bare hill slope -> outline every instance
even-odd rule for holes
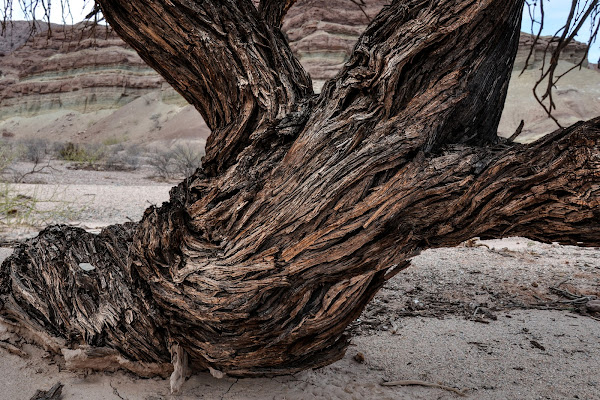
[[[102,141],[113,137],[137,143],[160,140],[189,139],[205,140],[209,132],[198,113],[191,107],[159,76],[144,64],[138,56],[113,33],[100,26],[94,34],[90,25],[53,26],[51,38],[41,26],[33,37],[28,36],[28,23],[16,22],[0,40],[0,130],[4,137],[43,137],[53,141]],[[362,8],[347,0],[300,0],[289,12],[283,27],[293,50],[310,73],[317,92],[325,80],[332,78],[347,59],[357,38],[368,22],[384,4],[386,0],[367,0]],[[532,140],[557,128],[535,101],[531,92],[543,58],[542,50],[547,38],[536,47],[533,60],[523,75],[519,76],[531,43],[531,36],[523,34],[505,111],[499,131],[501,135],[510,136],[523,119],[526,123],[520,140]],[[600,74],[595,70],[584,68],[570,72],[558,86],[556,99],[559,107],[556,116],[564,125],[600,115]],[[585,46],[575,42],[565,52],[561,61],[561,70],[569,69],[585,55]]]

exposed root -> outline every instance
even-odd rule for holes
[[[34,344],[52,353],[62,355],[66,364],[66,368],[72,371],[78,371],[87,370],[111,372],[121,369],[129,371],[139,376],[149,378],[157,376],[167,378],[173,370],[172,365],[167,363],[152,363],[132,361],[120,355],[116,349],[82,346],[76,349],[68,349],[64,339],[48,335],[41,326],[27,317],[27,313],[20,308],[13,300],[6,304],[0,319],[0,332],[4,331],[17,336],[26,342]],[[11,353],[25,358],[29,355],[12,344],[0,341],[0,348],[4,348]]]
[[[158,376],[165,378],[169,376],[173,370],[172,364],[160,363],[151,363],[128,360],[119,354],[117,350],[106,348],[83,346],[77,349],[73,350],[65,348],[61,351],[66,362],[67,369],[75,371],[85,370],[102,371],[108,371],[112,372],[121,369],[127,370],[139,376],[147,378]]]
[[[4,349],[5,350],[11,354],[13,354],[23,358],[29,358],[29,354],[20,349],[12,344],[2,341],[0,341],[0,348]]]
[[[177,393],[181,388],[185,380],[190,374],[188,359],[188,354],[179,344],[175,344],[171,346],[170,352],[171,350],[172,359],[173,371],[170,377],[170,381],[171,393]]]
[[[0,328],[17,335],[21,338],[28,342],[33,343],[41,347],[45,350],[59,355],[61,348],[65,347],[66,343],[63,339],[49,335],[44,328],[27,317],[28,314],[15,302],[11,296],[5,305],[0,316]]]

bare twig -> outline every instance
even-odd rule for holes
[[[521,76],[528,67],[531,57],[534,53],[536,44],[538,43],[544,26],[544,13],[543,2],[540,3],[541,15],[540,26],[536,36],[531,46],[530,47],[528,55],[526,59],[525,64],[520,74]],[[533,32],[535,21],[535,9],[536,3],[532,6],[534,7],[532,12],[532,7],[529,1],[526,1],[527,4],[531,21],[531,35],[534,36],[534,30]]]
[[[57,169],[50,165],[50,161],[48,161],[45,165],[41,166],[40,167],[39,162],[36,161],[33,166],[31,170],[23,174],[15,176],[14,181],[16,183],[22,183],[25,177],[29,176],[34,174],[41,173],[45,170],[48,169],[55,171],[57,171]]]
[[[560,289],[557,287],[550,287],[549,290],[554,293],[564,297],[570,300],[579,300],[583,298],[587,298],[580,295],[575,294],[565,289]]]
[[[570,11],[565,23],[556,33],[554,38],[550,39],[544,49],[540,76],[533,88],[533,93],[536,100],[558,127],[563,127],[552,113],[556,108],[553,96],[553,90],[561,78],[574,69],[581,68],[588,56],[589,47],[595,42],[600,26],[598,18],[599,0],[572,0]],[[590,37],[587,44],[588,49],[580,61],[566,72],[555,77],[560,55],[581,30],[585,22],[591,19]],[[531,57],[534,53],[544,26],[545,15],[543,1],[527,3],[532,23],[532,36],[533,34],[533,27],[536,22],[540,24],[538,32],[530,48],[528,56],[521,74],[528,68]],[[539,22],[535,20],[535,9],[539,3],[541,16]],[[546,66],[546,57],[548,56],[551,44],[556,44],[550,53],[550,61]],[[545,82],[544,93],[538,94],[537,90]]]
[[[0,348],[1,348],[7,351],[12,354],[16,355],[23,358],[28,358],[29,356],[30,355],[17,347],[9,343],[2,341],[0,341]]]
[[[554,288],[558,288],[570,280],[572,278],[567,278],[563,280],[560,283],[555,286],[554,287]]]
[[[466,395],[465,390],[462,391],[456,388],[448,386],[435,383],[428,382],[417,380],[403,380],[399,381],[384,382],[380,384],[383,386],[420,386],[436,388],[456,393],[460,396],[465,397]]]
[[[515,132],[509,139],[510,142],[514,142],[517,138],[521,134],[525,124],[523,119],[521,121],[516,131]]]
[[[369,23],[371,20],[371,16],[370,18],[363,7],[366,5],[364,1],[365,0],[348,0],[357,6],[366,18],[366,22]]]
[[[26,239],[10,239],[0,238],[0,247],[3,247],[14,248],[19,245],[26,241],[24,240]]]
[[[122,400],[126,400],[126,398],[122,397],[118,391],[116,387],[113,386],[112,382],[109,382],[110,387],[113,389],[113,394],[118,397],[118,398]]]

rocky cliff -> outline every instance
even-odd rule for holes
[[[108,136],[117,136],[136,141],[196,137],[206,138],[208,130],[194,109],[185,105],[183,100],[127,46],[113,33],[105,28],[82,24],[71,26],[52,26],[51,36],[42,25],[36,34],[29,38],[29,23],[14,23],[6,34],[0,38],[0,130],[8,136],[48,136],[57,140],[100,140]],[[325,80],[332,78],[348,58],[356,40],[367,24],[388,0],[366,0],[364,5],[348,0],[299,0],[286,17],[283,27],[292,48],[312,77],[315,89],[319,90]],[[520,77],[514,75],[500,132],[509,136],[523,118],[526,122],[524,136],[534,137],[554,127],[531,97],[531,89],[543,57],[543,49],[550,39],[544,38],[536,47],[527,71]],[[558,89],[559,117],[565,123],[600,115],[600,73],[587,69],[571,73]],[[572,66],[585,56],[585,45],[574,43],[563,53],[562,70]],[[519,70],[523,68],[532,40],[530,35],[523,34],[515,68]]]
[[[102,27],[94,27],[90,25],[80,24],[73,26],[54,26],[50,35],[46,32],[40,32],[12,51],[8,50],[0,63],[2,74],[0,81],[0,98],[2,102],[0,109],[0,120],[12,116],[31,116],[52,110],[64,108],[84,112],[96,111],[108,108],[117,108],[130,102],[134,98],[158,90],[162,90],[167,85],[153,70],[146,66],[136,53],[125,45],[113,32]]]
[[[43,136],[51,140],[62,141],[75,141],[102,140],[113,138],[142,142],[153,140],[199,137],[203,140],[209,133],[200,116],[157,74],[150,68],[113,32],[105,27],[82,23],[72,26],[52,25],[50,33],[46,24],[37,25],[35,34],[31,35],[31,24],[23,21],[7,25],[8,29],[4,36],[0,37],[0,73],[0,130],[4,136],[15,137]]]
[[[347,0],[300,0],[289,11],[284,21],[283,30],[286,34],[292,49],[303,65],[310,73],[316,90],[319,91],[325,80],[333,78],[347,60],[359,35],[363,32],[370,20],[374,18],[382,7],[390,0],[366,0],[364,5]]]

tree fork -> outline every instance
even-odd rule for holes
[[[119,36],[136,50],[144,61],[158,72],[191,104],[200,112],[212,132],[207,142],[204,163],[205,172],[215,176],[233,164],[237,155],[256,138],[260,137],[269,125],[302,108],[302,101],[313,94],[311,80],[291,51],[278,27],[272,28],[266,24],[250,0],[208,0],[200,2],[190,0],[138,1],[99,0],[103,15]],[[264,13],[264,18],[282,18],[284,11],[269,7]]]
[[[2,315],[6,323],[59,337],[56,347],[82,347],[90,358],[98,347],[104,360],[116,349],[122,367],[140,371],[139,362],[158,372],[173,360],[175,382],[185,375],[186,357],[192,368],[239,376],[283,374],[328,364],[343,356],[348,341],[343,333],[385,281],[408,265],[410,258],[426,248],[455,245],[474,236],[489,238],[520,234],[537,240],[600,246],[600,119],[595,119],[557,132],[528,146],[499,141],[496,131],[516,51],[523,0],[489,0],[397,1],[383,9],[362,35],[349,62],[318,98],[311,97],[308,78],[289,82],[274,72],[285,59],[283,77],[305,76],[278,32],[277,18],[269,19],[246,1],[213,1],[127,2],[101,0],[101,5],[112,26],[204,114],[214,132],[207,165],[172,190],[169,203],[146,211],[140,223],[108,228],[98,236],[68,227],[51,227],[18,249],[0,268]],[[229,25],[251,42],[244,44],[221,29]],[[225,59],[233,54],[233,68],[225,72]],[[210,64],[192,62],[196,56],[205,58]],[[187,49],[178,45],[198,39]],[[180,20],[192,22],[183,30]],[[211,47],[201,41],[210,35]],[[273,16],[286,9],[274,7]]]

